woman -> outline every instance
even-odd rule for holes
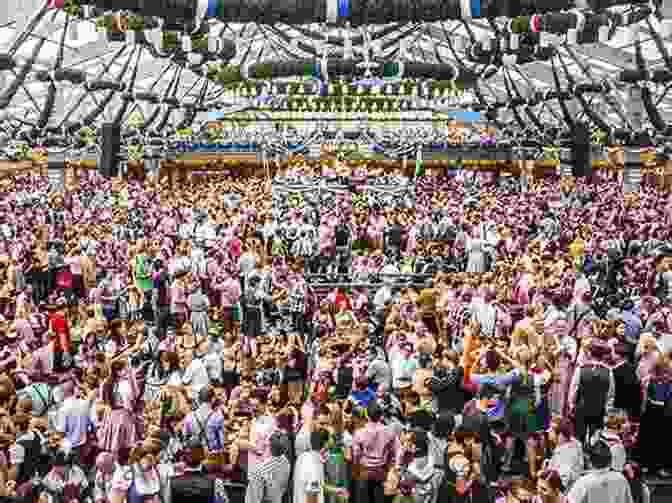
[[[672,405],[668,402],[672,399],[672,371],[670,367],[670,355],[668,353],[659,356],[650,374],[642,383],[644,396],[643,413],[640,426],[640,432],[636,450],[640,463],[652,472],[657,470],[660,477],[670,477],[669,469],[671,465],[669,457],[665,449],[660,449],[660,432],[664,430],[669,421],[668,411]]]
[[[114,359],[109,366],[108,376],[101,386],[100,391],[101,400],[111,408],[111,412],[105,416],[98,431],[99,446],[101,450],[116,453],[121,449],[135,446],[139,438],[139,434],[136,423],[136,412],[138,401],[142,396],[144,380],[144,369],[126,369],[126,359]]]
[[[312,495],[314,503],[325,503],[324,485],[326,477],[324,463],[320,451],[326,447],[329,440],[329,434],[325,431],[315,431],[310,433],[309,438],[309,449],[298,456],[294,468],[294,478],[293,503],[308,503],[308,497]]]
[[[146,403],[158,399],[162,387],[167,386],[179,386],[182,382],[181,378],[182,374],[180,367],[178,353],[160,350],[158,354],[157,362],[153,363],[148,372],[146,379],[146,384],[144,392],[144,399]]]
[[[313,319],[313,338],[310,342],[316,339],[326,339],[334,335],[335,331],[335,322],[329,310],[330,304],[326,298],[320,304],[320,308],[318,313],[316,313]]]
[[[209,305],[209,300],[207,295],[204,290],[202,283],[199,281],[187,301],[187,305],[190,307],[192,332],[197,345],[208,338],[208,328],[209,320],[208,315]]]
[[[521,441],[526,445],[528,465],[528,472],[532,478],[538,471],[540,461],[537,456],[539,439],[538,435],[546,430],[549,417],[546,397],[547,385],[550,380],[550,373],[542,369],[538,372],[533,369],[530,352],[526,347],[521,347],[514,356],[516,357],[514,364],[520,371],[522,379],[510,385],[508,392],[509,396],[509,403],[507,409],[507,422],[512,437],[507,438],[505,461],[502,470],[506,472],[511,471],[511,464],[514,456],[516,440]]]
[[[187,288],[189,271],[186,269],[178,269],[175,273],[175,279],[170,288],[170,312],[174,315],[176,332],[177,331],[181,330],[187,319],[188,304],[187,303]]]

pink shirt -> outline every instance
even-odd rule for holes
[[[230,307],[234,305],[239,303],[241,294],[240,283],[236,278],[228,277],[218,286],[221,290],[221,305],[224,307]]]
[[[82,275],[81,266],[81,256],[75,256],[73,257],[65,257],[64,261],[66,265],[68,265],[73,275]]]
[[[170,288],[171,302],[171,312],[176,313],[182,314],[187,312],[187,297],[185,289],[177,283],[173,283]]]

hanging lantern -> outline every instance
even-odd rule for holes
[[[660,34],[663,39],[669,39],[672,35],[672,19],[664,19],[660,22],[660,26],[659,28]]]
[[[208,52],[213,53],[214,53],[218,52],[219,46],[219,38],[217,37],[213,34],[209,34],[208,37]]]
[[[182,51],[186,53],[188,53],[192,51],[192,41],[190,36],[188,35],[183,35],[181,39]]]
[[[598,29],[598,39],[600,43],[605,43],[609,40],[609,36],[610,28],[608,25],[601,25]]]
[[[71,19],[69,23],[69,39],[72,41],[77,41],[79,38],[79,24],[77,20]]]
[[[520,35],[516,33],[511,33],[510,36],[509,42],[509,46],[512,51],[517,51],[519,48]]]
[[[572,45],[576,45],[578,42],[578,30],[575,28],[570,28],[567,32],[567,43]]]
[[[198,66],[202,64],[204,60],[204,59],[203,55],[196,53],[191,52],[193,53],[189,53],[187,57],[188,61],[191,66]]]

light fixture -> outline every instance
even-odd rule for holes
[[[663,39],[669,39],[672,35],[672,19],[663,19],[660,23],[659,30],[660,34]]]
[[[609,40],[609,36],[610,28],[608,25],[601,25],[598,29],[598,39],[600,43],[605,43]]]
[[[217,37],[213,34],[209,34],[208,37],[208,52],[213,53],[214,53],[218,52],[219,46],[219,38]]]
[[[191,36],[189,35],[183,35],[181,39],[181,41],[182,51],[188,53],[192,51],[192,43]]]
[[[569,28],[566,35],[568,45],[569,44],[574,45],[578,44],[578,30],[575,28]]]
[[[519,48],[520,35],[516,33],[511,33],[510,36],[509,42],[509,46],[512,51],[517,51]]]

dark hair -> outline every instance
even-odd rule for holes
[[[558,433],[563,435],[567,439],[574,438],[575,434],[575,429],[574,425],[572,421],[566,418],[562,418],[559,423],[558,428]]]
[[[314,431],[310,433],[310,442],[311,450],[318,451],[325,447],[329,440],[329,433],[324,430],[317,430],[319,431]]]
[[[383,410],[377,401],[373,400],[368,403],[367,408],[367,414],[370,420],[377,422],[381,420],[383,416]]]
[[[455,427],[455,421],[454,414],[450,412],[446,411],[441,411],[437,416],[433,426],[434,426],[433,430],[435,435],[440,438],[445,438],[449,437],[452,433]]]
[[[423,431],[429,431],[432,427],[433,422],[434,418],[432,413],[424,409],[420,409],[413,412],[409,419],[411,424],[413,428],[419,429]]]
[[[588,456],[592,466],[596,469],[603,469],[609,467],[612,462],[612,455],[611,450],[608,444],[602,440],[598,440],[595,444],[588,449]]]
[[[485,354],[484,358],[485,360],[485,365],[488,370],[494,372],[499,368],[501,361],[499,356],[496,351],[492,350],[488,350]]]
[[[548,483],[553,490],[559,492],[563,491],[563,486],[561,477],[557,471],[549,469],[543,473],[541,478]]]
[[[288,450],[289,444],[287,434],[277,431],[271,435],[270,440],[270,445],[271,455],[274,457],[279,457],[286,454]]]
[[[195,467],[201,464],[206,457],[204,448],[202,444],[199,439],[190,439],[185,447],[184,452],[184,459],[187,465],[191,467]]]
[[[421,430],[414,430],[415,436],[415,458],[421,458],[427,456],[429,451],[429,441],[428,436],[426,432]]]
[[[206,403],[210,403],[214,397],[215,393],[213,388],[209,386],[208,386],[201,388],[198,393],[198,399],[201,404]]]

